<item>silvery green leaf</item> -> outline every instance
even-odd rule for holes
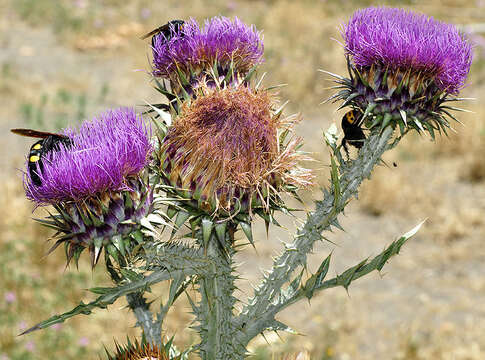
[[[290,101],[287,101],[285,102],[275,111],[274,116],[279,116],[283,111],[286,106],[289,102]]]
[[[399,109],[400,114],[403,121],[405,125],[406,127],[407,125],[407,115],[405,111],[401,109]]]
[[[215,228],[216,234],[220,243],[225,243],[225,236],[227,224],[225,221],[223,222],[216,223]]]
[[[266,71],[265,73],[263,73],[261,77],[255,87],[256,90],[260,88],[259,87],[261,86],[263,80],[266,75]]]
[[[176,228],[180,228],[190,216],[191,215],[187,212],[183,211],[179,211],[177,214],[175,222]]]
[[[419,231],[421,227],[426,221],[426,219],[425,219],[414,227],[414,228],[402,235],[400,239],[398,240],[402,240],[401,239],[405,241],[413,236]]]
[[[239,223],[242,229],[245,235],[253,247],[254,247],[254,242],[253,238],[252,231],[251,223],[241,222]]]
[[[202,221],[202,227],[203,239],[203,243],[204,243],[206,247],[211,237],[213,226],[213,222],[208,218],[203,218]]]
[[[414,122],[420,130],[424,132],[424,129],[420,121],[415,117],[413,117],[413,120]]]
[[[125,248],[124,243],[121,236],[119,235],[115,236],[113,236],[111,240],[112,243],[116,248],[122,255],[122,256],[126,256],[125,253]]]
[[[97,289],[98,292],[103,292],[103,294],[96,299],[86,304],[82,302],[76,307],[70,311],[63,313],[59,315],[55,315],[22,332],[20,336],[31,332],[49,327],[57,323],[61,323],[68,319],[77,315],[88,315],[96,308],[106,309],[108,305],[112,304],[120,297],[136,292],[145,290],[149,286],[158,282],[172,278],[176,274],[170,274],[165,270],[156,271],[148,276],[136,281],[120,286],[109,288]]]
[[[328,255],[322,263],[316,273],[314,274],[308,279],[303,287],[305,295],[308,299],[312,298],[315,290],[320,284],[322,284],[327,274],[329,268],[331,255]]]
[[[341,80],[345,80],[346,79],[342,76],[328,71],[322,69],[318,69],[318,71],[329,75],[333,77]]]

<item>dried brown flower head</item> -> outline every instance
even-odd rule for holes
[[[288,185],[298,188],[309,185],[312,179],[311,173],[297,164],[306,157],[297,150],[301,143],[301,139],[293,138],[284,144],[278,138],[283,130],[290,130],[295,121],[294,118],[282,120],[279,113],[275,113],[274,105],[275,100],[268,91],[257,91],[245,86],[239,86],[234,88],[214,89],[206,88],[201,90],[203,94],[191,103],[185,103],[181,112],[163,140],[161,148],[161,159],[162,169],[171,185],[185,191],[185,195],[197,201],[198,207],[207,212],[222,211],[228,213],[235,211],[244,211],[256,207],[269,207],[268,198],[274,195],[278,197],[280,192]]]

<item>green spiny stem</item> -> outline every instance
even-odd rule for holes
[[[199,282],[199,291],[201,296],[201,300],[194,310],[199,324],[197,327],[201,337],[201,342],[198,347],[202,359],[207,360],[213,360],[242,359],[246,351],[245,347],[239,345],[234,341],[235,337],[233,325],[233,311],[235,300],[233,293],[235,289],[235,276],[233,275],[232,258],[235,252],[229,247],[223,250],[217,240],[216,236],[212,235],[206,246],[207,257],[214,259],[211,265],[211,269],[210,273],[202,276]],[[226,240],[232,237],[227,231]]]
[[[163,243],[149,243],[145,248],[146,253],[147,267],[153,269],[162,266],[170,273],[174,274],[170,291],[170,295],[166,305],[162,307],[155,320],[143,295],[143,292],[133,293],[126,296],[130,307],[137,319],[137,324],[141,326],[148,343],[155,345],[162,346],[161,339],[162,323],[171,306],[180,293],[180,288],[184,289],[188,285],[183,281],[188,277],[184,272],[191,273],[202,274],[208,271],[209,266],[208,259],[204,257],[201,250],[187,247],[182,244],[173,243],[169,244]],[[185,271],[181,273],[176,273],[177,269]]]
[[[158,321],[153,321],[153,315],[149,309],[149,305],[144,297],[144,291],[140,291],[125,295],[130,309],[134,314],[137,320],[137,325],[141,327],[148,343],[155,345],[161,346],[161,323]],[[122,271],[118,271],[113,264],[110,257],[106,251],[105,258],[106,266],[112,280],[117,285],[121,285],[125,279],[122,274]],[[123,257],[118,257],[120,267],[126,267],[127,264]]]
[[[287,326],[278,322],[275,318],[276,314],[291,305],[304,298],[310,299],[318,292],[330,288],[341,286],[347,289],[352,282],[368,274],[373,271],[381,271],[384,266],[390,258],[398,254],[401,248],[419,229],[423,223],[423,221],[413,229],[392,243],[379,254],[371,260],[367,259],[350,268],[333,278],[328,280],[324,280],[328,270],[328,266],[330,262],[330,255],[323,263],[325,269],[322,277],[317,277],[313,276],[303,284],[301,282],[301,277],[298,277],[297,286],[287,290],[285,294],[281,293],[279,298],[276,302],[269,306],[268,310],[259,316],[257,320],[249,325],[248,331],[257,334],[269,328],[267,324],[278,324],[281,329]]]
[[[149,309],[149,304],[145,301],[147,300],[143,297],[143,293],[133,293],[126,296],[128,303],[129,307],[133,312],[137,320],[137,324],[142,328],[144,335],[148,343],[152,345],[162,346],[161,329],[161,321],[158,319],[154,321],[153,319],[153,315]]]
[[[274,301],[279,298],[283,285],[288,282],[296,268],[306,264],[307,255],[311,252],[315,243],[323,238],[321,234],[323,230],[329,230],[332,225],[339,227],[337,217],[352,198],[358,194],[358,189],[363,180],[369,177],[374,166],[378,164],[384,152],[398,143],[389,144],[393,132],[393,128],[389,126],[380,133],[376,130],[371,134],[360,151],[356,160],[341,164],[340,173],[337,179],[332,181],[330,191],[324,191],[324,200],[316,202],[316,209],[308,217],[303,227],[299,229],[292,244],[287,244],[283,253],[274,260],[272,269],[265,277],[256,289],[254,294],[235,321],[234,326],[241,330],[236,340],[247,345],[251,339],[260,333],[264,328],[258,320],[271,306]]]
[[[207,273],[213,264],[212,260],[205,255],[202,249],[193,248],[182,244],[173,242],[169,243],[165,241],[161,242],[149,243],[145,247],[146,270],[152,270],[165,269],[170,273],[178,271],[183,271],[187,276],[195,274],[201,275]],[[171,277],[171,279],[175,279],[175,277]]]

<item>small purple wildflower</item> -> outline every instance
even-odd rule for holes
[[[238,6],[236,2],[234,1],[230,1],[226,3],[226,6],[227,10],[232,11],[236,10]]]
[[[100,28],[104,26],[104,23],[102,19],[95,19],[93,25],[95,26],[93,27]]]
[[[236,72],[244,73],[254,66],[263,62],[263,52],[264,48],[261,33],[257,31],[254,25],[248,26],[235,17],[233,21],[223,16],[206,20],[203,30],[193,18],[187,21],[180,32],[172,31],[172,35],[167,39],[163,36],[155,37],[153,49],[153,63],[154,67],[153,74],[157,76],[168,76],[180,69],[196,69],[208,66],[212,67],[216,61],[220,67],[227,68],[233,61]]]
[[[86,337],[81,337],[78,342],[78,345],[82,347],[87,347],[89,344],[89,339]]]
[[[35,348],[35,343],[32,341],[28,341],[25,345],[25,349],[29,352],[34,352]]]
[[[10,304],[16,301],[16,294],[14,292],[10,291],[6,293],[5,292],[4,298],[6,303],[9,304]]]
[[[58,323],[54,324],[50,327],[50,328],[55,331],[58,331],[62,329],[62,324]]]
[[[83,9],[87,7],[87,3],[86,0],[75,0],[74,2],[74,6],[78,8]]]
[[[150,9],[145,7],[146,8],[142,8],[140,12],[141,18],[145,20],[150,17],[151,13],[151,10]]]
[[[150,130],[141,117],[136,115],[133,109],[124,108],[109,111],[94,119],[83,123],[77,132],[73,129],[65,129],[63,133],[71,139],[73,146],[60,145],[59,151],[51,151],[43,157],[44,170],[40,172],[41,186],[34,185],[29,173],[25,173],[24,182],[27,197],[38,204],[56,204],[63,201],[76,201],[101,194],[110,191],[130,190],[127,184],[126,178],[137,176],[147,164],[152,147],[150,143]]]
[[[423,73],[435,78],[436,85],[442,90],[455,94],[464,86],[472,61],[472,46],[454,25],[441,22],[427,16],[402,9],[382,7],[370,7],[355,12],[349,22],[342,27],[342,32],[345,42],[345,49],[355,65],[361,67],[368,67],[374,64],[388,67],[394,70],[412,70]]]
[[[478,48],[480,56],[485,58],[485,37],[478,34],[472,34],[474,33],[470,34],[470,37],[476,47]]]
[[[21,320],[18,324],[18,327],[19,331],[22,331],[26,329],[27,328],[27,324],[26,322],[22,320],[22,322]]]

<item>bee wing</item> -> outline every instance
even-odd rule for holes
[[[163,32],[170,31],[171,26],[175,29],[179,29],[183,26],[184,22],[183,20],[173,20],[159,27],[140,37],[141,41],[149,37],[157,34]]]
[[[46,132],[30,129],[16,128],[18,129],[11,129],[11,132],[21,136],[31,137],[38,138],[46,138],[49,136],[56,136],[62,138],[68,138],[68,136],[61,134]]]
[[[142,40],[143,40],[158,33],[167,29],[169,24],[166,24],[162,26],[155,29],[144,35],[139,38]]]

